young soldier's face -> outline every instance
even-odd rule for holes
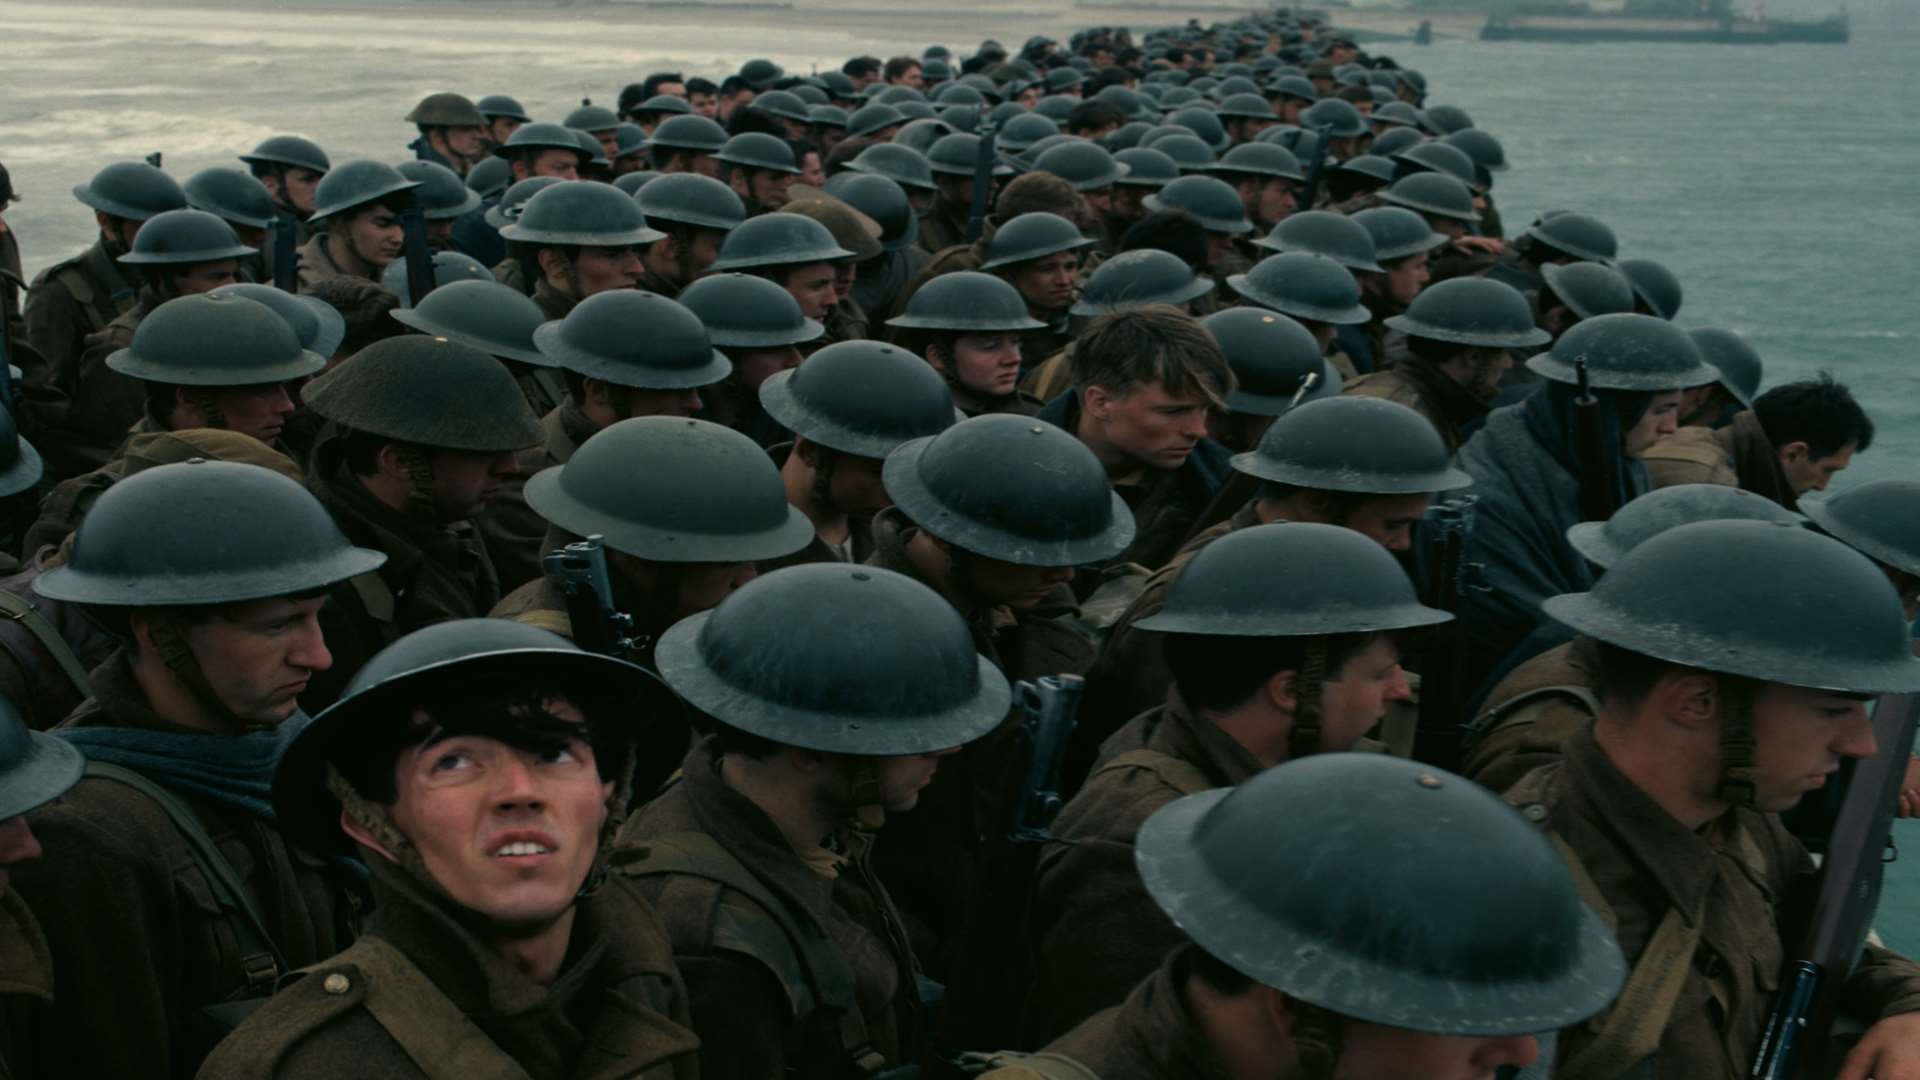
[[[287,383],[269,383],[227,388],[213,388],[212,396],[227,429],[241,433],[270,444],[283,432],[286,420],[296,409]]]
[[[304,692],[312,675],[332,667],[332,658],[325,644],[317,616],[325,599],[276,598],[225,605],[208,619],[185,626],[185,637],[214,697],[245,725],[278,724],[296,711],[298,695]]]
[[[446,450],[435,454],[431,460],[430,470],[433,478],[435,503],[444,521],[462,521],[477,515],[497,493],[504,478],[514,473],[517,456],[514,452],[491,453]]]
[[[1334,1080],[1490,1080],[1501,1067],[1525,1067],[1539,1057],[1538,1041],[1531,1035],[1500,1037],[1469,1037],[1426,1034],[1348,1019],[1343,1028],[1343,1044]]]
[[[262,178],[262,182],[276,200],[303,214],[311,214],[315,208],[313,191],[324,174],[309,169],[297,167],[286,167],[279,177],[269,176]]]
[[[1013,332],[993,332],[956,335],[950,346],[953,380],[962,390],[981,397],[996,398],[1008,396],[1016,391],[1020,372],[1021,356],[1019,338]]]
[[[428,872],[456,902],[506,930],[543,930],[569,911],[595,859],[613,785],[601,780],[592,748],[582,738],[542,752],[518,748],[484,735],[438,737],[402,752],[395,765],[397,798],[388,809],[396,826],[415,845]],[[545,703],[547,711],[564,722],[585,726],[584,715],[568,701],[559,698]]]
[[[1632,428],[1623,434],[1623,451],[1626,457],[1634,459],[1642,458],[1646,450],[1661,439],[1677,431],[1679,413],[1685,393],[1682,389],[1656,394],[1644,413]]]
[[[1756,805],[1762,811],[1779,813],[1794,807],[1806,793],[1823,788],[1846,757],[1872,757],[1877,748],[1863,699],[1837,693],[1768,683],[1755,697],[1752,710],[1757,780]]]
[[[344,226],[346,242],[355,255],[375,270],[380,270],[400,256],[404,245],[405,233],[398,214],[384,206],[376,205],[367,209],[352,211],[347,215],[331,219],[338,223],[335,228]]]
[[[898,756],[873,759],[876,763],[882,804],[890,814],[912,810],[917,804],[921,794],[935,776],[940,758],[958,752],[958,747],[927,754]]]
[[[1088,412],[1094,416],[1104,440],[1119,452],[1151,469],[1176,469],[1183,465],[1197,444],[1207,436],[1208,401],[1197,392],[1178,397],[1169,393],[1162,382],[1137,387],[1122,397],[1110,396],[1102,387],[1089,387],[1083,396]]]
[[[582,245],[573,261],[573,268],[579,295],[583,299],[609,290],[631,288],[638,284],[643,269],[639,249],[634,246],[604,246]]]
[[[1399,650],[1391,638],[1382,635],[1348,658],[1338,675],[1323,684],[1321,695],[1322,719],[1322,749],[1338,753],[1351,750],[1357,741],[1384,718],[1390,701],[1409,699],[1410,691],[1406,676],[1399,662]]]
[[[1074,287],[1081,260],[1078,252],[1063,252],[1014,266],[1010,279],[1032,310],[1055,311],[1071,306],[1074,296]]]

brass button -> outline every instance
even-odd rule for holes
[[[351,981],[345,974],[335,973],[324,977],[322,988],[326,993],[333,995],[346,994],[351,988]]]
[[[1544,822],[1548,816],[1548,809],[1542,804],[1535,803],[1524,806],[1521,811],[1526,818],[1536,823]]]

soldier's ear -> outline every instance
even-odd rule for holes
[[[1272,674],[1262,686],[1271,706],[1290,715],[1295,712],[1299,704],[1296,686],[1296,673],[1290,669]]]
[[[1696,669],[1675,668],[1662,675],[1656,682],[1649,696],[1653,699],[1668,722],[1690,731],[1704,731],[1717,726],[1720,696],[1718,683],[1713,675]]]
[[[340,815],[340,827],[352,840],[377,852],[390,861],[396,864],[400,861],[395,855],[379,842],[365,826],[355,819],[343,808]]]
[[[1777,458],[1782,465],[1799,465],[1804,464],[1812,458],[1810,445],[1804,441],[1793,441],[1785,444],[1777,449]]]

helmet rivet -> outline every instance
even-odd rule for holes
[[[1442,787],[1442,782],[1439,777],[1429,773],[1423,773],[1417,778],[1416,782],[1425,789],[1436,790]]]
[[[863,571],[855,571],[850,575],[853,580],[863,582],[872,580],[871,575]]]

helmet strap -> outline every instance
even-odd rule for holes
[[[817,508],[839,510],[832,498],[832,482],[838,458],[837,451],[816,443],[809,443],[814,448],[815,456],[810,492],[810,497]]]
[[[200,388],[195,388],[189,391],[189,400],[203,414],[206,427],[225,430],[228,426],[227,421],[212,391]]]
[[[434,496],[435,482],[430,460],[424,448],[411,444],[398,444],[396,448],[400,461],[410,480],[407,502],[410,513],[421,515],[438,525],[440,516],[438,506]]]
[[[188,641],[184,623],[169,614],[149,613],[148,626],[153,645],[163,663],[214,718],[237,729],[247,726],[215,693]],[[273,725],[252,725],[256,727],[269,728]]]
[[[1736,807],[1755,808],[1757,793],[1756,745],[1752,725],[1752,708],[1760,684],[1748,678],[1719,673],[1716,678],[1717,709],[1719,713],[1721,766],[1715,794],[1719,800]]]
[[[1341,1017],[1318,1006],[1295,999],[1289,999],[1296,1017],[1292,1038],[1302,1077],[1306,1080],[1333,1080],[1341,1053],[1344,1033]]]
[[[695,264],[694,250],[698,229],[691,226],[676,226],[668,230],[674,246],[674,259],[678,280],[676,284],[683,288],[693,283],[698,276],[698,269]]]
[[[1296,707],[1289,735],[1289,759],[1298,759],[1317,753],[1321,748],[1321,699],[1326,675],[1327,643],[1326,638],[1317,636],[1306,641],[1300,668],[1296,677]]]
[[[885,826],[886,812],[882,797],[877,761],[867,757],[852,758],[851,800],[854,807],[854,827],[861,832],[877,833]]]

